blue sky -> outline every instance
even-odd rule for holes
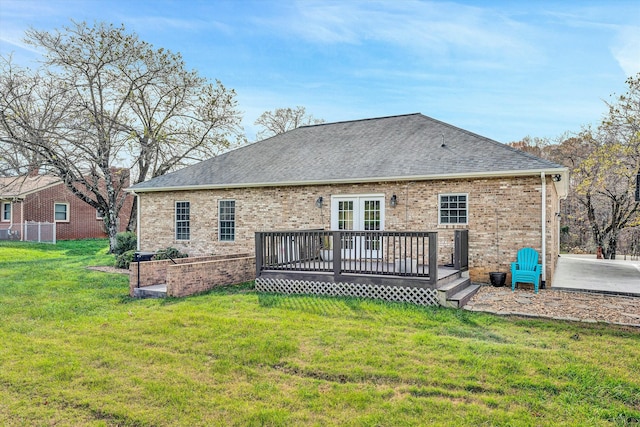
[[[243,125],[250,141],[255,137],[254,120],[264,111],[282,107],[305,106],[312,115],[330,122],[419,112],[505,143],[528,136],[555,138],[567,131],[578,132],[584,124],[597,124],[607,110],[604,101],[626,91],[625,78],[640,72],[640,1],[457,1],[280,1],[46,0],[0,0],[0,54],[12,54],[15,63],[34,67],[39,54],[21,41],[27,28],[53,30],[75,21],[122,23],[150,44],[182,53],[187,65],[210,79],[220,79],[225,86],[236,90],[240,109],[244,112]]]

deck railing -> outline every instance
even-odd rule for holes
[[[304,230],[302,231],[276,231],[256,233],[256,268],[258,278],[263,271],[300,272],[318,272],[333,273],[335,278],[346,274],[390,276],[401,276],[421,278],[434,283],[437,279],[437,232],[365,231],[346,231]]]

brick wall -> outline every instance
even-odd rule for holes
[[[253,280],[256,275],[255,256],[249,256],[176,265],[169,266],[167,281],[167,295],[173,297],[181,297],[195,294],[207,291],[215,287],[241,283]]]
[[[541,253],[541,207],[542,185],[540,176],[403,182],[231,189],[141,193],[140,244],[142,250],[153,250],[173,246],[192,255],[214,255],[254,251],[254,231],[330,228],[331,206],[331,195],[380,194],[385,196],[385,230],[414,231],[438,231],[439,261],[444,264],[450,261],[453,248],[453,230],[469,228],[469,263],[471,280],[487,284],[490,271],[509,271],[511,262],[515,260],[517,250],[523,247],[531,247]],[[467,225],[438,225],[438,195],[446,193],[468,193],[469,221]],[[555,214],[558,210],[557,195],[552,180],[547,176],[547,261],[546,282],[550,286],[558,251],[557,244],[558,220]],[[218,238],[218,200],[231,199],[236,200],[236,238],[234,242],[220,242]],[[191,209],[191,234],[189,242],[175,240],[175,201],[189,201]],[[394,193],[397,197],[398,206],[392,209],[387,202]],[[315,207],[315,201],[321,195],[325,201],[322,209]]]
[[[235,254],[175,259],[175,264],[170,260],[149,261],[140,263],[140,273],[138,277],[138,262],[130,263],[130,296],[134,296],[134,289],[139,286],[143,287],[158,284],[167,284],[167,295],[173,297],[181,297],[206,291],[215,287],[246,282],[255,279],[255,256],[251,254]]]

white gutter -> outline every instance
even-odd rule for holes
[[[212,184],[192,185],[161,187],[141,187],[125,190],[133,193],[198,190],[266,187],[321,185],[384,182],[420,181],[431,180],[454,179],[497,178],[538,175],[539,173],[556,174],[562,175],[561,181],[568,182],[568,168],[551,168],[543,171],[539,169],[529,170],[513,170],[451,174],[420,175],[412,176],[372,177],[365,178],[331,179],[322,180],[270,182]]]
[[[546,285],[546,177],[544,172],[541,172],[542,190],[542,204],[541,202],[542,210],[541,214],[542,244],[542,281],[541,286],[543,289]]]

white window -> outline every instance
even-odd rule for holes
[[[175,220],[176,240],[190,240],[190,202],[186,201],[180,201],[175,203]]]
[[[439,197],[439,224],[468,224],[468,194],[441,194]]]
[[[96,219],[99,220],[104,220],[104,217],[102,213],[97,209],[96,210]]]
[[[54,216],[55,222],[68,222],[69,220],[69,204],[67,203],[55,203],[54,206]]]
[[[235,200],[221,200],[219,203],[219,241],[235,241]]]
[[[6,222],[11,221],[11,202],[2,202],[1,207],[1,221]]]

